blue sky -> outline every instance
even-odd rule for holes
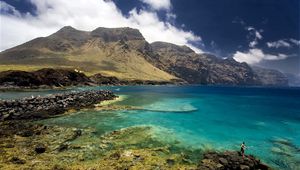
[[[22,42],[28,40],[34,36],[45,36],[64,25],[65,18],[65,25],[71,25],[78,29],[89,30],[102,26],[107,27],[118,27],[127,26],[139,28],[149,42],[158,41],[166,41],[181,45],[188,45],[198,52],[203,52],[212,53],[220,57],[232,57],[238,61],[260,66],[278,69],[284,72],[290,72],[299,74],[300,66],[300,56],[299,52],[300,44],[299,38],[300,22],[300,0],[184,0],[115,0],[111,1],[93,0],[85,0],[84,3],[79,0],[75,0],[70,3],[63,3],[58,0],[1,0],[1,37],[14,39],[13,33],[15,34],[18,30],[13,31],[11,36],[7,36],[5,32],[12,30],[11,27],[18,25],[17,21],[22,25],[38,25],[32,30],[37,29],[34,33],[30,33],[23,38],[12,42],[6,46],[1,47],[1,51],[5,49]],[[107,11],[110,15],[96,12],[81,19],[81,22],[76,20],[76,9],[83,8],[78,15],[83,15],[83,12],[88,13],[92,10],[99,11]],[[59,10],[59,6],[70,10],[68,14]],[[4,26],[6,19],[12,26]],[[56,17],[57,20],[63,21],[56,21],[52,18]],[[88,21],[93,21],[93,25]],[[25,30],[19,29],[20,32]],[[76,6],[76,3],[81,5]],[[57,14],[52,16],[50,14]]]

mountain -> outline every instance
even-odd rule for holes
[[[288,80],[289,86],[298,87],[300,87],[300,74],[296,75],[298,74],[286,73],[284,74],[287,76]]]
[[[262,84],[262,85],[267,86],[289,86],[289,81],[287,76],[279,71],[273,69],[269,69],[257,67],[253,67],[253,69],[256,75],[258,75],[259,78]]]
[[[27,69],[24,71],[29,71],[47,67],[56,68],[72,68],[80,70],[89,75],[100,73],[107,76],[115,76],[121,79],[126,79],[130,80],[134,79],[145,80],[170,81],[178,78],[170,74],[157,68],[145,60],[144,55],[138,49],[143,48],[148,44],[142,35],[137,29],[127,28],[98,28],[91,32],[81,31],[75,29],[69,26],[61,28],[58,32],[46,37],[37,38],[28,42],[2,52],[0,54],[1,65],[2,69]]]
[[[235,60],[230,58],[226,59],[217,58],[216,56],[208,54],[196,54],[193,50],[186,46],[180,46],[169,43],[163,42],[155,42],[151,44],[153,52],[158,54],[149,59],[155,65],[165,71],[171,73],[176,76],[182,78],[190,83],[199,84],[211,84],[234,85],[252,85],[275,86],[287,86],[289,85],[287,76],[280,72],[276,70],[257,67],[250,67],[249,64],[236,62]]]
[[[261,83],[257,75],[253,71],[250,66],[245,63],[239,63],[232,59],[221,59],[209,54],[196,54],[193,50],[186,46],[180,46],[168,43],[162,42],[155,42],[151,44],[152,50],[159,54],[154,56],[155,60],[148,59],[151,61],[158,67],[167,72],[171,73],[176,76],[182,78],[190,83],[197,84],[208,84],[243,85],[257,85]]]
[[[46,68],[61,68],[76,69],[82,71],[89,76],[96,74],[102,75],[93,77],[100,82],[107,81],[100,77],[110,77],[109,80],[119,79],[123,82],[130,82],[134,81],[151,83],[156,82],[185,82],[193,84],[211,84],[234,85],[278,85],[284,85],[280,78],[280,74],[266,74],[266,70],[262,71],[256,71],[247,64],[237,62],[232,59],[222,59],[209,54],[197,54],[193,50],[186,46],[180,46],[164,42],[156,42],[149,44],[138,30],[126,27],[124,28],[106,28],[100,27],[90,32],[77,30],[69,26],[66,26],[50,36],[37,38],[13,48],[4,51],[0,53],[0,71],[9,70],[18,70],[31,71]],[[272,80],[265,77],[268,75],[273,75]]]

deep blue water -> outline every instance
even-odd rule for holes
[[[110,131],[133,126],[147,125],[152,126],[154,130],[153,134],[160,140],[168,142],[174,140],[179,141],[182,146],[206,149],[218,149],[223,150],[227,149],[238,150],[241,143],[245,141],[248,148],[247,153],[257,156],[273,166],[282,169],[297,169],[300,165],[300,88],[275,88],[241,87],[186,86],[123,86],[119,87],[82,87],[64,90],[66,91],[94,89],[109,89],[114,90],[117,94],[126,96],[126,99],[116,104],[124,105],[137,106],[143,108],[143,110],[97,111],[93,110],[81,111],[68,116],[46,120],[45,123],[56,124],[67,126],[75,126],[81,128],[96,128],[99,135]],[[60,90],[42,90],[44,91],[12,92],[0,93],[2,99],[15,98],[34,95],[45,95],[53,93],[60,93]]]

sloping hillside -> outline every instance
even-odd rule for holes
[[[54,68],[72,68],[84,71],[88,75],[99,73],[109,76],[115,76],[121,79],[134,79],[147,80],[168,81],[172,79],[176,79],[177,78],[157,68],[145,60],[144,54],[143,54],[138,50],[144,47],[147,43],[142,35],[138,30],[130,28],[116,28],[112,29],[106,28],[98,28],[91,32],[80,31],[68,26],[63,28],[57,32],[47,37],[37,38],[24,44],[15,47],[0,53],[1,66],[0,64],[0,71],[11,69],[16,69],[28,71],[34,70],[47,67]]]

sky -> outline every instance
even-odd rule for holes
[[[62,27],[68,25],[81,30],[91,31],[98,27],[130,27],[139,29],[148,42],[161,41],[169,42],[179,45],[186,45],[190,47],[198,53],[210,53],[222,58],[233,58],[239,62],[246,62],[251,65],[276,69],[288,73],[300,74],[300,0],[71,0],[0,0],[1,13],[0,14],[0,51],[7,49],[30,40],[37,37],[50,35]]]

